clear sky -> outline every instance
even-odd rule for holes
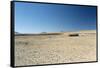
[[[49,32],[53,32],[68,31],[72,31],[87,30],[95,30],[96,28],[96,7],[92,7],[80,6],[62,5],[48,4],[31,3],[19,2],[15,2],[15,32],[24,33],[34,33]]]

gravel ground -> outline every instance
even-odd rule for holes
[[[15,66],[34,65],[49,64],[62,63],[66,63],[79,62],[96,61],[96,34],[87,34],[83,36],[71,37],[67,36],[67,32],[66,34],[64,33],[65,34],[54,36],[56,35],[52,36],[54,35],[50,36],[51,35],[42,36],[16,36],[15,43]]]

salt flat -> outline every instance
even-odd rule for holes
[[[33,65],[49,64],[62,63],[66,63],[79,62],[96,61],[96,31],[94,30],[87,30],[89,31],[85,31],[71,32],[63,32],[59,35],[49,35],[33,36],[15,36],[15,66]],[[69,36],[70,34],[74,34],[76,33],[80,36]]]

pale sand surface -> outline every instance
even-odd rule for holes
[[[77,32],[80,36],[72,37],[71,37],[67,35],[72,34],[76,32],[68,32],[63,33],[60,35],[50,35],[34,36],[16,36],[15,43],[15,66],[33,65],[49,64],[62,63],[66,63],[79,62],[96,61],[96,31],[92,30],[94,31],[81,31]]]

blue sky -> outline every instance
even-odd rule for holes
[[[80,6],[62,5],[48,4],[31,3],[16,2],[15,3],[15,30],[16,32],[25,33],[34,33],[49,32],[55,32],[66,31],[64,32],[68,31],[72,31],[87,30],[95,30],[96,28],[96,7],[92,7]]]

